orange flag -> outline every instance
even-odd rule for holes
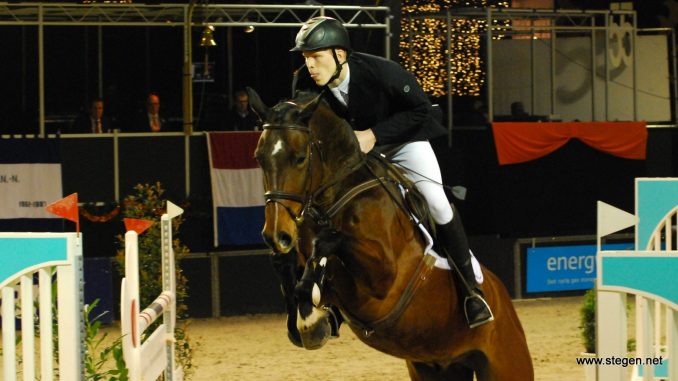
[[[66,197],[47,206],[46,211],[53,214],[74,222],[76,223],[76,232],[80,233],[79,224],[78,201],[78,193],[74,193]]]
[[[124,218],[123,220],[125,225],[126,231],[132,230],[136,232],[140,235],[151,226],[155,223],[154,221],[139,219]]]

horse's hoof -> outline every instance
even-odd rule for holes
[[[300,331],[300,335],[302,344],[305,349],[312,350],[318,349],[325,345],[325,344],[331,336],[331,332],[332,332],[330,324],[327,318],[323,318],[311,327],[309,329]]]
[[[287,335],[290,342],[296,346],[302,348],[304,347],[300,336],[297,330],[294,331],[288,330]]]

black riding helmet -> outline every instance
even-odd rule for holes
[[[328,48],[341,48],[350,51],[350,40],[347,31],[340,21],[330,17],[320,16],[309,19],[302,27],[296,36],[295,41],[295,46],[289,51],[309,51]]]
[[[330,17],[320,16],[309,19],[302,27],[295,38],[295,46],[289,51],[298,51],[302,52],[323,49],[331,49],[334,60],[336,64],[336,70],[332,77],[328,80],[328,84],[340,76],[341,68],[346,62],[340,63],[337,56],[335,48],[340,48],[346,50],[347,54],[350,54],[350,40],[347,31],[340,21]],[[293,95],[296,90],[296,76],[297,70],[294,75],[292,90]]]

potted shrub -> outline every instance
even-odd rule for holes
[[[596,358],[596,292],[595,288],[589,290],[585,293],[583,303],[580,309],[580,327],[585,351],[580,354],[581,357],[586,358]],[[585,380],[596,381],[596,366],[593,364],[584,364]]]

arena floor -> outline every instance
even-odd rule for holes
[[[403,361],[376,351],[360,342],[349,329],[343,326],[340,339],[333,340],[320,350],[310,351],[297,348],[287,341],[285,329],[285,315],[255,315],[212,319],[193,319],[188,331],[195,348],[193,381],[247,380],[260,381],[320,380],[333,381],[385,381],[410,380]],[[526,333],[535,368],[535,381],[566,381],[583,379],[584,369],[575,363],[575,359],[583,349],[579,328],[579,310],[583,297],[555,298],[522,300],[514,302]]]
[[[340,338],[332,340],[319,350],[309,351],[295,347],[287,340],[285,328],[285,316],[281,314],[273,314],[203,319],[191,319],[187,331],[194,349],[192,381],[279,381],[306,380],[341,381],[409,381],[404,361],[378,352],[359,341],[347,327],[343,325]],[[513,301],[525,330],[535,369],[535,381],[578,381],[584,378],[584,369],[575,363],[583,348],[579,327],[579,310],[584,297],[563,297]],[[108,334],[103,346],[120,336],[118,322],[101,330]]]

